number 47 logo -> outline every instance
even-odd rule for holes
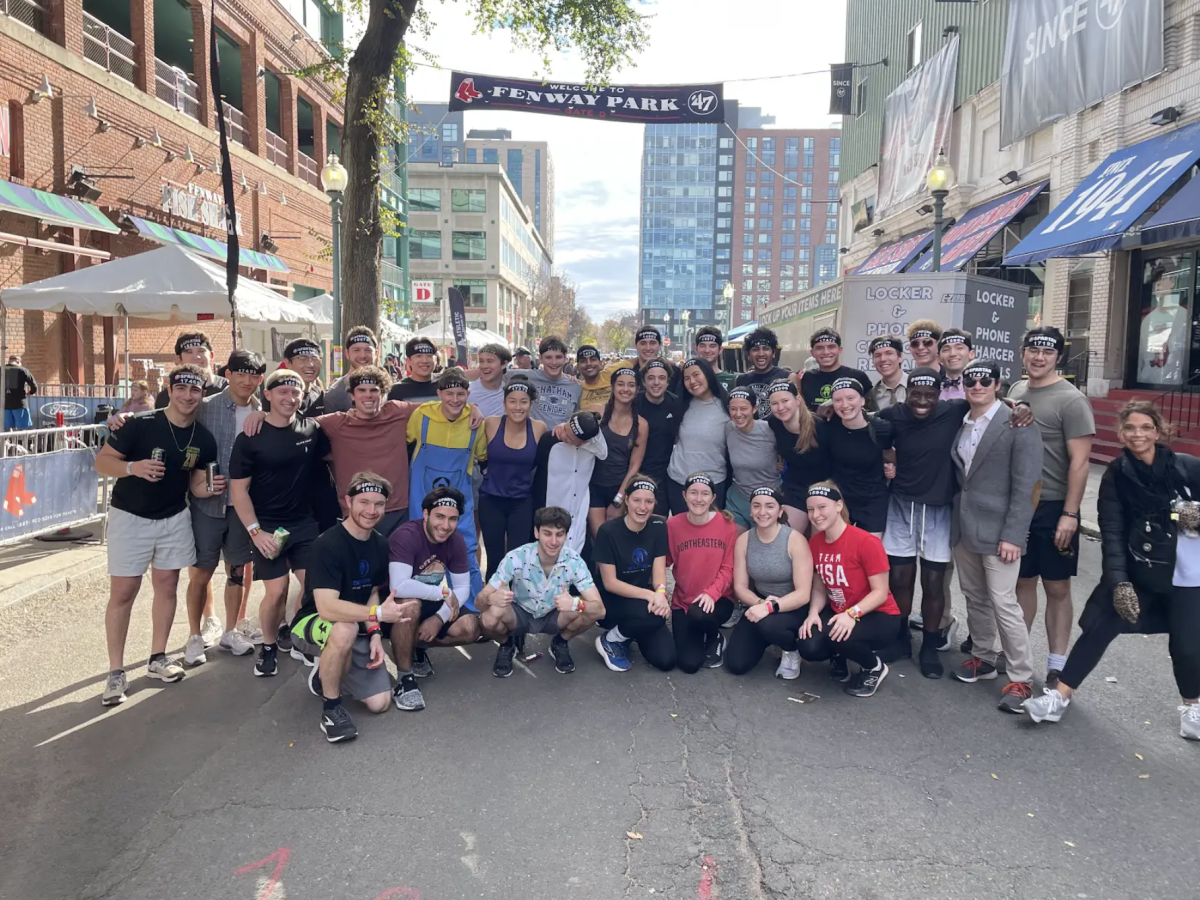
[[[716,109],[717,99],[715,92],[705,89],[693,92],[688,99],[688,107],[694,112],[701,115],[707,115]]]

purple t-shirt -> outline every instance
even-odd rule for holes
[[[464,573],[468,571],[468,559],[466,543],[461,533],[455,531],[447,541],[438,545],[430,541],[425,531],[424,518],[404,523],[393,532],[389,539],[389,562],[412,566],[412,578],[425,584],[439,586],[450,573]]]

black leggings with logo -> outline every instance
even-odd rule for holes
[[[606,616],[599,624],[606,631],[617,626],[623,636],[637,643],[643,657],[653,666],[663,671],[669,671],[676,666],[676,648],[666,619],[651,612],[646,601],[609,594],[605,599]]]
[[[830,638],[828,632],[828,623],[834,613],[827,606],[821,613],[822,630],[818,632],[815,628],[809,638],[798,641],[798,648],[801,658],[810,661],[824,661],[836,656],[841,656],[865,669],[873,669],[878,661],[876,652],[890,645],[896,640],[900,626],[900,617],[875,610],[862,616],[845,640],[835,641]]]
[[[786,651],[796,651],[799,630],[808,613],[808,604],[799,609],[769,614],[757,622],[751,622],[748,616],[744,616],[734,628],[725,651],[725,667],[737,676],[748,672],[758,664],[768,646],[777,646]]]
[[[534,511],[532,497],[516,498],[499,497],[481,491],[479,495],[478,513],[487,562],[485,581],[490,579],[497,569],[505,553],[532,541]]]
[[[705,613],[698,603],[693,602],[686,610],[672,609],[672,629],[679,669],[689,674],[697,672],[704,660],[707,641],[717,634],[721,625],[732,615],[733,601],[728,598],[720,598],[715,602],[712,613]]]

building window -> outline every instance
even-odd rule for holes
[[[1093,285],[1093,274],[1090,267],[1072,273],[1069,278],[1069,286],[1066,321],[1066,335],[1072,339],[1071,352],[1077,356],[1076,345],[1077,340],[1082,338],[1085,346],[1090,327],[1090,319]]]
[[[772,253],[771,249],[759,249],[757,257],[758,261],[770,262],[772,258]]]
[[[755,202],[748,202],[744,204],[744,214],[751,215],[755,213]]]
[[[718,202],[717,205],[717,213],[732,213],[732,204],[728,202]]]
[[[790,203],[784,203],[782,207],[783,216],[796,216],[796,204],[792,202]]]
[[[769,202],[765,202],[760,205],[760,213],[764,215],[773,215],[773,203]]]
[[[802,264],[797,266],[797,275],[801,278],[805,278],[809,277],[810,271],[810,265]]]
[[[802,183],[806,185],[810,185],[814,183],[814,173],[811,171],[804,171],[802,174]]]
[[[410,259],[441,259],[441,231],[432,231],[412,230],[409,235],[409,253]]]
[[[740,299],[743,307],[752,307],[753,299],[752,295],[746,294],[742,294]]]
[[[773,167],[775,164],[775,152],[768,152],[764,151],[761,155],[761,159],[764,166]]]
[[[803,216],[810,216],[812,204],[807,202],[800,204],[800,214]]]
[[[486,191],[482,189],[452,189],[452,212],[459,213],[482,213],[486,211]]]
[[[864,77],[858,84],[856,88],[855,116],[860,117],[864,114],[867,108],[867,90],[868,78]]]
[[[719,229],[729,230],[732,226],[731,219],[726,217],[727,218],[718,217],[716,220],[716,227]]]
[[[747,152],[745,160],[745,167],[756,167],[758,164],[758,160],[756,155],[751,152]]]
[[[719,276],[729,276],[731,267],[729,264],[719,264],[715,266],[715,274]]]
[[[723,182],[732,182],[733,178],[733,172],[729,170],[724,170],[717,173],[718,175],[718,181]]]
[[[794,261],[796,250],[785,248],[781,250],[780,260],[785,261]]]
[[[755,227],[755,218],[744,218],[743,223],[743,229],[748,230],[753,230]]]
[[[806,151],[813,151],[815,147],[815,139],[811,137],[805,137],[803,140],[803,149]]]
[[[789,246],[794,246],[796,241],[796,235],[790,232],[782,235],[781,240],[782,245]]]
[[[830,150],[832,151],[841,152],[841,137],[831,137],[830,140]]]
[[[749,184],[755,183],[757,179],[757,170],[747,169],[745,172],[745,182]]]
[[[477,152],[476,148],[466,148],[466,163],[475,163],[478,161],[477,156]]]
[[[744,248],[742,258],[745,261],[753,261],[754,257],[754,252],[752,248]]]
[[[832,201],[833,200],[839,200],[839,192],[837,187],[829,187],[827,190],[827,199]]]
[[[770,294],[757,294],[757,302],[760,308],[771,302],[771,298]]]
[[[717,189],[717,196],[721,198],[728,198],[732,197],[732,186],[719,186]]]
[[[774,181],[775,173],[769,170],[762,171],[759,179],[760,183],[771,183]]]
[[[799,151],[799,138],[795,137],[790,137],[785,139],[785,152],[790,151]]]
[[[825,231],[832,231],[836,232],[838,227],[838,221],[836,217],[831,218],[827,218],[825,225]]]
[[[773,240],[772,234],[768,232],[760,232],[757,237],[757,243],[763,245],[770,245]]]
[[[716,244],[731,244],[731,234],[727,233],[721,233],[716,235]]]
[[[488,149],[484,148],[482,152],[483,164],[499,164],[498,155],[498,149]]]
[[[519,149],[509,149],[507,152],[506,173],[518,196],[523,195],[523,179],[522,175],[523,159],[523,151]]]
[[[771,274],[771,265],[763,265],[761,264],[757,266],[756,274],[760,277],[769,277]]]
[[[802,187],[800,192],[801,196],[801,199],[807,200],[811,200],[813,197],[813,188],[810,186],[806,187]]]
[[[811,219],[807,218],[801,218],[799,223],[799,227],[801,231],[811,231]]]
[[[759,196],[763,199],[773,199],[774,195],[774,186],[767,186],[765,187],[761,187]]]
[[[840,167],[840,152],[831,152],[829,158],[829,163],[830,167],[836,168]]]
[[[920,65],[922,58],[922,23],[918,22],[907,34],[906,43],[906,71],[910,71]]]
[[[756,151],[758,147],[758,141],[757,137],[749,137],[746,141],[746,145],[749,150]]]
[[[440,189],[429,189],[409,188],[408,193],[410,208],[411,212],[440,211]]]
[[[805,249],[799,251],[799,256],[798,258],[802,261],[809,261],[811,255],[809,250]]]
[[[733,166],[733,156],[729,154],[720,154],[718,157],[718,166]]]
[[[760,218],[758,221],[758,228],[764,230],[770,231],[773,227],[773,219],[769,218]]]
[[[780,292],[793,292],[795,282],[791,279],[781,279],[779,286]]]
[[[784,218],[782,221],[782,230],[787,231],[792,231],[796,230],[796,220],[793,218]]]
[[[762,148],[764,152],[774,152],[776,147],[776,139],[773,137],[764,137],[762,140]]]
[[[743,244],[754,244],[754,233],[744,232],[742,240]]]
[[[772,283],[770,279],[761,279],[756,282],[756,290],[761,291],[768,291],[772,290]]]
[[[803,159],[803,168],[808,169],[813,168],[815,164],[815,154],[810,151],[805,153]]]
[[[741,280],[741,290],[745,291],[749,291],[753,290],[753,286],[754,282],[753,278],[750,278]]]
[[[487,306],[487,281],[483,279],[455,279],[453,285],[463,294],[465,307],[485,310]]]
[[[785,185],[783,191],[783,195],[785,199],[795,199],[797,196],[797,187],[793,185]]]
[[[749,264],[743,263],[741,267],[741,274],[744,276],[752,276],[754,273],[754,268],[753,264]]]
[[[731,250],[728,248],[720,248],[715,250],[715,259],[720,260],[727,260],[731,259]]]
[[[453,231],[452,236],[452,260],[486,260],[486,232],[464,231]]]
[[[799,164],[799,150],[793,151],[785,151],[784,158],[784,166],[790,168],[798,168]]]
[[[719,149],[732,149],[734,145],[734,140],[730,137],[723,137],[719,139]]]
[[[457,123],[446,123],[442,125],[442,141],[455,143],[458,142],[458,127]]]
[[[779,273],[781,277],[792,277],[794,274],[794,265],[784,265],[779,266]]]
[[[839,184],[839,171],[835,170],[831,170],[828,174],[828,184]]]
[[[747,186],[745,189],[745,195],[746,199],[756,199],[756,188],[752,186]]]

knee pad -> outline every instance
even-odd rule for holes
[[[241,588],[244,584],[244,574],[245,564],[236,566],[227,566],[227,582]]]

